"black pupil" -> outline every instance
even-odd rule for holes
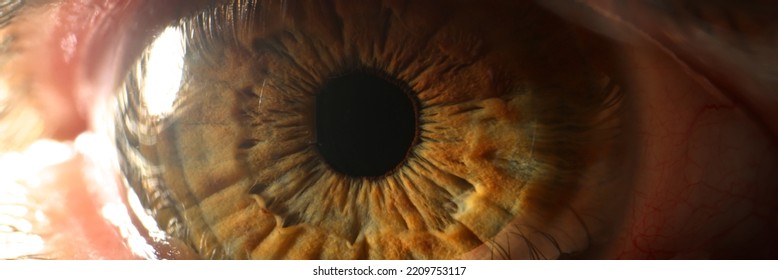
[[[385,175],[393,170],[403,162],[414,140],[416,132],[416,113],[412,97],[398,85],[371,73],[353,72],[329,80],[316,96],[316,125],[317,145],[320,153],[328,164],[338,172],[354,177],[373,177]]]

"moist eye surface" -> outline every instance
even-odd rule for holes
[[[143,59],[128,78],[117,115],[118,145],[125,159],[123,170],[127,181],[163,229],[206,258],[305,259],[454,259],[491,239],[516,218],[538,219],[553,226],[558,213],[579,188],[581,175],[613,145],[605,135],[613,135],[614,112],[620,99],[602,74],[590,67],[575,49],[575,37],[562,22],[529,3],[510,1],[350,1],[272,2],[237,1],[214,6],[178,24],[186,49],[183,80],[177,96],[175,111],[163,118],[149,115],[142,103]]]

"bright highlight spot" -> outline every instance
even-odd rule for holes
[[[41,237],[33,233],[34,227],[30,220],[34,215],[37,220],[45,220],[42,214],[31,213],[32,204],[27,191],[40,185],[40,174],[45,169],[70,160],[75,156],[75,152],[70,145],[56,141],[42,139],[34,142],[22,152],[14,152],[0,153],[0,259],[36,256],[44,247],[44,242]]]
[[[47,168],[64,162],[74,157],[75,152],[70,145],[51,140],[42,139],[34,142],[25,150],[21,152],[10,152],[0,154],[0,185],[7,185],[21,183],[30,187],[35,187],[39,184],[41,171]]]
[[[84,176],[91,178],[90,182],[96,183],[92,188],[99,189],[103,197],[101,200],[106,202],[101,208],[101,214],[104,219],[112,223],[118,230],[126,244],[135,255],[148,259],[153,259],[156,255],[154,249],[147,241],[134,225],[124,204],[118,199],[121,195],[118,191],[119,187],[116,183],[115,173],[113,171],[118,169],[116,155],[115,155],[109,138],[90,132],[86,132],[79,135],[76,139],[74,145],[76,151],[88,158],[92,164],[88,164],[84,169]]]
[[[184,55],[184,41],[182,32],[177,27],[168,27],[153,43],[148,53],[148,57],[145,68],[145,76],[142,80],[141,89],[141,94],[149,114],[156,116],[164,116],[173,111],[174,103],[181,84],[183,71]]]
[[[41,237],[32,233],[33,227],[32,223],[26,219],[30,210],[25,206],[28,202],[27,193],[25,187],[17,184],[11,184],[6,183],[0,187],[0,260],[5,259],[33,256],[41,252],[44,247],[44,243]]]
[[[148,244],[141,234],[137,230],[133,225],[125,207],[119,203],[108,203],[101,208],[101,215],[119,229],[120,233],[134,254],[144,257],[148,259],[153,259],[155,256],[155,252],[152,246]]]
[[[5,259],[9,259],[29,256],[33,256],[40,253],[44,247],[44,240],[39,236],[21,232],[14,232],[12,233],[0,233],[0,252],[0,260]]]

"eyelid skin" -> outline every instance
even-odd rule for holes
[[[775,216],[778,210],[773,202],[777,195],[775,187],[777,164],[775,148],[778,114],[776,98],[776,64],[775,41],[763,40],[776,34],[776,25],[748,8],[765,6],[766,10],[776,9],[768,5],[732,5],[738,9],[716,12],[717,6],[699,3],[708,13],[740,16],[754,14],[753,18],[734,20],[708,31],[703,29],[722,23],[709,19],[671,12],[672,6],[664,10],[651,6],[649,1],[582,1],[578,2],[542,1],[546,6],[574,21],[623,43],[618,55],[622,61],[625,73],[630,73],[628,88],[634,93],[633,106],[639,113],[635,124],[637,160],[634,197],[630,201],[623,227],[599,253],[589,252],[590,256],[608,256],[612,258],[673,258],[686,259],[709,258],[774,258],[778,247],[771,236],[775,236]],[[737,26],[749,21],[759,23],[763,34],[747,34]],[[740,36],[734,40],[728,30]]]
[[[773,39],[778,32],[778,26],[771,17],[778,12],[778,7],[768,1],[758,1],[743,3],[720,1],[689,3],[690,7],[668,1],[586,1],[536,1],[551,10],[596,32],[629,44],[652,44],[668,53],[694,77],[711,94],[721,95],[744,109],[748,115],[770,131],[773,137],[778,137],[778,122],[770,121],[778,119],[778,99],[776,95],[778,91],[778,55],[775,51],[778,46],[778,41]],[[686,11],[695,8],[699,11]]]

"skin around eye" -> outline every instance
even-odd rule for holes
[[[623,68],[634,73],[629,80],[638,97],[629,102],[639,103],[640,121],[635,123],[637,158],[639,165],[628,167],[643,170],[627,207],[617,207],[610,210],[628,213],[622,224],[609,235],[591,240],[593,251],[569,257],[626,258],[755,258],[775,256],[772,240],[775,211],[773,204],[775,193],[771,182],[775,182],[775,140],[760,125],[749,125],[754,121],[750,114],[743,114],[741,104],[728,102],[727,98],[710,98],[709,88],[699,86],[699,74],[678,65],[677,57],[667,55],[668,51],[648,42],[634,42],[632,47],[621,45],[617,49],[622,58]],[[82,174],[85,163],[75,160],[52,168],[63,172],[51,173],[51,180],[44,180],[45,197],[64,192],[68,185],[78,197],[86,198],[94,189],[80,187],[83,181],[104,185],[112,185]],[[61,227],[61,232],[71,232],[76,236],[85,236],[92,232],[121,244],[125,243],[112,225],[87,222]],[[133,255],[84,253],[90,246],[72,246],[69,252],[54,256],[77,258],[122,258]],[[105,219],[95,209],[74,205],[56,208],[63,213],[82,213],[76,219],[82,219],[91,212],[97,221]],[[47,84],[57,89],[58,79],[38,73],[27,76],[37,83]],[[60,40],[43,40],[39,48],[57,52]],[[607,194],[593,192],[589,199],[607,204]],[[50,56],[38,56],[38,66],[48,65]],[[52,118],[47,118],[47,126],[64,126]],[[76,84],[97,78],[92,74],[86,74]],[[63,97],[72,98],[73,91],[60,89]],[[39,37],[62,39],[59,35],[47,33]],[[596,222],[588,222],[590,232],[599,226]],[[72,139],[74,135],[65,133],[56,138]],[[72,239],[82,245],[91,243],[82,239]],[[76,38],[81,42],[89,40],[79,34]],[[124,245],[118,245],[113,252],[121,252]],[[522,243],[513,242],[509,245],[503,243],[502,248]],[[149,3],[131,2],[140,5],[153,6]],[[115,234],[99,234],[104,229]],[[104,246],[104,252],[111,252],[110,246]],[[573,209],[584,209],[571,202]],[[69,69],[78,63],[73,63],[62,68]],[[46,113],[57,115],[61,113],[52,110]],[[28,56],[26,64],[35,65]],[[79,132],[86,126],[72,129]],[[768,118],[762,122],[776,123]],[[526,251],[526,245],[516,247]],[[66,106],[73,111],[77,106]],[[725,212],[715,209],[733,209]],[[98,200],[91,196],[88,201]],[[494,253],[491,249],[484,252]]]
[[[622,6],[607,2],[590,3],[589,8],[616,23],[609,34],[622,40],[631,40],[625,33],[645,35],[642,42],[633,42],[634,47],[625,47],[624,59],[630,65],[625,72],[634,74],[630,79],[638,92],[637,109],[643,112],[639,125],[643,160],[637,161],[647,168],[641,173],[637,189],[642,194],[634,200],[635,215],[627,220],[616,246],[610,247],[608,253],[625,258],[775,258],[776,243],[768,237],[773,234],[775,208],[770,202],[777,194],[772,180],[776,166],[775,129],[774,102],[766,101],[776,80],[766,79],[762,76],[775,70],[771,67],[761,67],[765,61],[776,61],[776,52],[761,50],[773,48],[774,43],[763,39],[775,33],[775,27],[766,15],[775,9],[774,5],[752,3],[740,5],[724,2],[712,4],[692,3],[682,8],[669,2],[650,3],[638,1]],[[596,27],[598,23],[590,21],[586,25],[601,32],[607,31]],[[566,14],[572,19],[582,16],[567,10]],[[669,52],[651,51],[647,44]],[[561,5],[556,8],[560,12],[570,8]],[[660,106],[666,110],[654,111]]]

